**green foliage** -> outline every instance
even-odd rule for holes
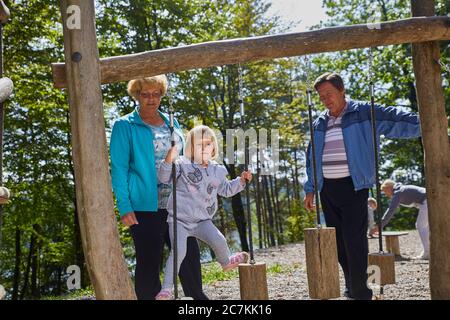
[[[76,251],[82,248],[74,246],[75,233],[74,218],[74,184],[73,184],[67,99],[64,93],[52,87],[50,62],[62,61],[62,35],[60,25],[56,22],[59,15],[59,9],[54,1],[42,1],[10,2],[9,6],[13,17],[4,27],[4,59],[5,75],[12,79],[15,87],[13,97],[6,103],[5,114],[4,157],[5,184],[12,192],[13,196],[10,204],[4,207],[2,237],[2,244],[0,252],[0,282],[7,289],[9,298],[13,295],[14,280],[18,280],[18,289],[24,298],[35,298],[42,294],[60,293],[63,288],[55,283],[62,283],[65,267],[75,263]]]
[[[203,264],[202,267],[202,279],[203,283],[208,284],[212,284],[215,282],[219,281],[230,280],[237,277],[238,273],[237,269],[236,269],[226,272],[223,271],[221,265],[216,262],[210,262],[212,263]]]
[[[70,291],[70,292],[63,296],[45,296],[40,299],[42,300],[80,300],[95,299],[95,295],[94,291],[92,287],[87,287],[89,288]]]
[[[397,209],[393,217],[390,221],[385,230],[399,231],[406,230],[411,230],[415,229],[415,221],[417,220],[418,210],[413,208],[400,207],[402,208]]]
[[[14,94],[5,104],[4,165],[4,184],[13,194],[10,204],[4,206],[0,260],[0,282],[8,291],[8,298],[34,298],[66,295],[66,267],[73,264],[83,265],[79,229],[75,220],[76,210],[67,91],[55,90],[52,84],[50,63],[64,60],[61,18],[57,1],[43,0],[7,1],[13,17],[4,27],[4,74],[12,79],[15,87]],[[360,49],[336,53],[315,55],[309,68],[302,59],[293,58],[242,64],[246,113],[250,115],[248,125],[256,129],[278,129],[280,133],[280,170],[277,174],[280,217],[285,234],[290,241],[302,241],[304,228],[314,226],[315,214],[306,212],[299,199],[294,200],[292,195],[302,192],[298,181],[304,166],[303,154],[308,139],[305,102],[305,84],[324,71],[334,70],[342,73],[348,85],[347,92],[354,98],[367,100],[369,96],[367,73],[367,49]],[[188,44],[225,39],[273,34],[284,30],[276,18],[267,19],[264,14],[268,8],[268,1],[258,0],[169,0],[128,0],[122,1],[96,0],[98,45],[101,57],[121,55]],[[240,127],[238,96],[238,68],[235,64],[176,73],[171,78],[177,119],[186,128],[193,126],[196,120],[223,132]],[[374,78],[376,85],[376,101],[383,104],[402,106],[417,111],[410,44],[374,48]],[[323,24],[317,27],[371,22],[373,16],[383,21],[410,17],[409,1],[325,0],[324,5],[330,18]],[[423,155],[420,140],[402,141],[383,140],[381,154],[382,178],[389,178],[399,169],[405,178],[402,182],[409,183],[408,177],[423,172]],[[114,119],[133,110],[136,104],[126,93],[126,83],[102,85],[107,137]],[[225,199],[215,221],[233,242],[237,222],[229,201]],[[130,273],[135,269],[135,254],[129,230],[119,224],[119,232]],[[390,225],[394,229],[410,229],[414,227],[415,213],[403,208],[394,217]],[[216,262],[204,267],[204,282],[208,283],[237,276],[237,272],[223,273]],[[450,115],[449,73],[443,70],[444,88],[447,110]],[[449,42],[443,41],[441,61],[450,66]],[[439,0],[437,4],[438,14],[448,14],[450,7],[450,0]],[[269,272],[285,272],[284,265],[269,266]],[[93,294],[88,290],[69,294],[75,297]],[[84,271],[82,287],[89,288],[89,282]],[[163,99],[161,109],[167,109],[167,99]],[[259,233],[254,222],[253,235]],[[252,208],[255,213],[255,203],[252,199]]]
[[[276,274],[289,273],[294,271],[294,269],[300,268],[300,264],[299,263],[295,263],[288,265],[281,264],[277,263],[270,265],[267,268],[267,273],[270,274]]]
[[[307,211],[299,201],[294,201],[291,208],[292,214],[287,219],[287,229],[286,233],[289,238],[291,242],[296,242],[304,240],[304,228],[310,228],[315,226],[315,219],[316,219],[314,210],[311,212]]]

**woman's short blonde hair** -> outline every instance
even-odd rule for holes
[[[128,93],[133,99],[137,101],[140,93],[143,87],[147,86],[155,89],[159,89],[161,93],[161,97],[162,96],[166,95],[168,84],[167,78],[164,74],[150,77],[136,79],[129,81],[127,88]]]
[[[394,187],[395,183],[395,181],[388,179],[384,181],[381,186],[381,189],[383,189],[387,187]]]
[[[214,149],[212,155],[212,160],[217,159],[218,155],[219,155],[218,142],[215,132],[207,126],[203,125],[199,125],[191,129],[188,133],[186,139],[185,151],[184,152],[186,157],[192,161],[194,156],[194,147],[195,141],[206,139],[211,139]]]

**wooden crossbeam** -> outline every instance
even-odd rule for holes
[[[0,0],[0,23],[6,23],[10,17],[10,11],[9,9],[2,0]]]
[[[360,48],[418,42],[448,40],[450,39],[450,17],[444,16],[442,17],[419,17],[381,23],[378,26],[374,24],[366,24],[326,28],[314,31],[218,41],[196,44],[173,48],[163,49],[128,55],[104,58],[100,60],[101,84],[132,80],[136,78],[200,68],[223,65],[317,53],[329,52]],[[65,67],[64,63],[52,63],[54,87],[63,88],[67,87]]]

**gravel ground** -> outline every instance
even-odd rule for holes
[[[255,251],[255,260],[259,262],[265,262],[269,268],[279,263],[283,272],[277,273],[269,272],[267,276],[269,295],[269,299],[274,300],[300,300],[309,299],[306,269],[305,254],[305,248],[303,243],[297,243],[266,249]],[[421,253],[421,244],[417,231],[410,231],[408,235],[400,237],[400,249],[402,256],[397,258],[395,264],[397,284],[391,285],[387,285],[384,289],[384,300],[399,300],[430,299],[428,269],[428,261],[424,260],[417,260],[413,258]],[[220,281],[204,286],[206,293],[210,299],[226,300],[233,299],[240,299],[239,284],[239,280],[237,277],[227,281]],[[370,252],[378,252],[378,239],[369,239]],[[343,273],[340,270],[341,288],[341,295],[344,288]]]

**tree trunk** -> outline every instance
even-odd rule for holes
[[[20,229],[16,226],[15,233],[15,264],[13,281],[13,285],[12,300],[18,300],[19,296],[19,289],[20,283],[21,269],[20,271],[21,263],[21,233]]]
[[[450,299],[450,244],[450,216],[448,212],[450,205],[450,152],[447,117],[445,110],[445,102],[442,85],[441,69],[438,63],[440,56],[439,44],[435,42],[426,42],[413,45],[413,63],[416,80],[417,95],[421,122],[421,130],[424,144],[426,184],[430,234],[430,287],[432,299]],[[435,14],[435,0],[411,0],[413,16],[431,16]]]
[[[279,245],[281,241],[280,237],[279,220],[279,208],[276,202],[276,196],[274,188],[274,183],[271,175],[267,178],[269,182],[269,184],[270,196],[272,200],[272,204],[274,213],[274,222],[276,239],[277,245]]]
[[[34,233],[32,233],[30,237],[30,246],[28,254],[27,263],[25,270],[24,277],[24,283],[22,289],[20,293],[20,300],[23,300],[27,295],[28,288],[29,284],[30,269],[31,269],[32,258],[34,253],[35,247],[36,237]]]
[[[33,253],[32,252],[31,265],[31,295],[32,299],[39,299],[40,297],[38,282],[39,280],[39,257],[41,241],[38,237],[36,237],[35,244],[35,249]],[[39,225],[37,225],[37,224],[33,226],[34,231],[39,234],[40,230]]]
[[[280,244],[284,244],[284,239],[283,232],[284,234],[283,223],[283,214],[284,210],[281,209],[280,204],[279,194],[280,192],[278,178],[277,180],[276,175],[274,175],[274,182],[275,198],[277,206],[278,212],[278,222],[280,237]]]
[[[295,200],[299,200],[300,198],[300,188],[299,183],[298,164],[297,153],[297,149],[294,149],[294,166],[293,173],[294,177],[293,181],[294,185],[294,198]]]
[[[38,277],[39,271],[39,261],[38,263],[39,257],[39,241],[37,241],[36,245],[36,249],[33,254],[31,262],[31,295],[32,299],[39,299]]]
[[[260,188],[260,175],[261,173],[259,157],[259,146],[258,144],[258,149],[256,153],[256,176],[253,180],[255,195],[256,213],[257,217],[258,229],[258,236],[259,248],[263,248],[263,234],[262,217],[261,204],[262,196]]]
[[[264,188],[263,177],[264,176],[260,176],[261,178],[261,185],[260,183],[261,189],[261,197],[263,201],[262,215],[263,237],[264,245],[266,248],[269,246],[268,237],[269,239],[268,232],[268,228],[267,219],[268,221],[267,214],[267,206],[266,193]]]
[[[60,266],[58,266],[57,268],[57,272],[56,289],[56,295],[59,296],[62,294],[62,276],[63,268]]]
[[[286,190],[286,194],[288,209],[288,213],[290,217],[292,214],[291,208],[290,191],[290,186],[288,176],[288,172],[289,168],[286,164],[285,170],[286,168],[285,172]]]
[[[263,181],[264,191],[266,195],[266,200],[268,215],[268,226],[269,244],[270,246],[274,246],[276,245],[274,231],[275,229],[274,224],[273,211],[271,203],[269,185],[268,187],[267,177],[263,175]]]
[[[279,185],[278,181],[275,174],[274,179],[274,183],[275,197],[278,213],[278,223],[280,239],[280,244],[284,244],[283,229],[283,211],[280,207],[279,194],[280,191],[278,187]]]
[[[255,194],[256,213],[257,217],[258,231],[258,240],[259,248],[263,248],[263,240],[261,212],[261,200],[260,195],[261,197],[259,182],[259,173],[257,168],[257,170],[256,176],[252,181]]]

